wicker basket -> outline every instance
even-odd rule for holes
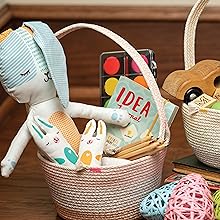
[[[166,148],[151,156],[147,156],[133,161],[127,165],[103,167],[85,170],[80,172],[77,172],[66,167],[52,163],[46,160],[38,153],[38,157],[42,166],[50,191],[51,195],[56,207],[58,214],[65,219],[81,219],[86,220],[97,219],[111,219],[118,220],[124,219],[129,220],[142,219],[139,210],[139,205],[142,199],[151,191],[160,185],[161,181],[163,165],[166,153]],[[148,83],[157,106],[159,118],[161,123],[159,139],[168,145],[170,136],[169,130],[164,112],[163,103],[158,87],[151,72],[143,59],[131,45],[118,35],[107,29],[96,25],[88,24],[74,24],[61,30],[56,33],[57,37],[60,38],[73,31],[82,28],[89,28],[97,31],[105,35],[110,38],[123,48],[136,62]]]
[[[196,156],[200,161],[210,166],[215,167],[220,169],[220,124],[219,126],[220,118],[220,112],[216,110],[207,108],[207,111],[200,111],[194,114],[190,114],[189,111],[188,105],[183,104],[182,108],[182,112],[186,137]],[[209,1],[207,0],[198,0],[192,9],[188,17],[185,28],[184,43],[184,55],[185,69],[189,69],[195,65],[195,38],[196,28],[200,15],[205,7]]]

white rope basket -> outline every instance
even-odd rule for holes
[[[197,158],[202,162],[212,167],[220,168],[220,112],[216,110],[207,108],[207,111],[200,111],[196,113],[191,115],[189,111],[188,105],[183,104],[182,108],[182,112],[185,131],[187,140],[192,148]],[[202,12],[209,1],[210,0],[198,0],[192,9],[189,15],[185,26],[184,43],[184,54],[185,70],[189,69],[195,65],[195,37],[198,20]]]
[[[147,156],[133,161],[126,165],[104,167],[100,167],[98,172],[94,172],[95,169],[85,170],[77,172],[66,167],[52,163],[46,160],[38,153],[38,157],[42,166],[50,191],[51,195],[56,207],[57,212],[62,218],[76,220],[80,219],[87,220],[95,219],[122,220],[122,219],[131,220],[141,219],[139,208],[141,200],[151,191],[158,187],[161,182],[163,166],[166,153],[166,148],[151,156]],[[147,65],[138,52],[126,41],[118,35],[107,29],[96,25],[88,24],[74,24],[61,30],[56,33],[57,37],[60,38],[73,31],[83,28],[89,28],[99,32],[110,38],[123,48],[132,58],[137,64],[140,70],[148,83],[157,106],[160,123],[160,132],[159,139],[168,145],[170,137],[170,134],[164,111],[163,103],[159,89],[151,72]]]

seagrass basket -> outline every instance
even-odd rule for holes
[[[192,148],[197,158],[202,162],[212,167],[220,168],[220,111],[213,109],[206,108],[206,111],[201,111],[201,110],[194,114],[190,114],[188,105],[184,104],[182,106],[182,112],[185,131],[188,142]],[[185,69],[189,69],[195,65],[195,41],[196,29],[199,18],[202,12],[209,1],[210,0],[199,0],[195,4],[190,13],[186,22],[185,28],[184,43],[184,55]]]
[[[75,220],[81,219],[85,220],[98,219],[131,220],[142,219],[138,209],[141,201],[147,194],[159,186],[161,182],[162,172],[166,151],[166,147],[164,149],[150,156],[146,156],[133,161],[126,165],[101,167],[88,169],[78,172],[72,169],[52,163],[45,159],[38,153],[38,158],[43,169],[48,186],[58,214],[63,218]],[[99,32],[110,38],[124,49],[132,58],[136,62],[148,83],[157,106],[160,123],[160,131],[159,140],[168,146],[170,134],[165,115],[162,101],[159,89],[151,72],[147,65],[140,55],[129,43],[119,36],[106,28],[91,24],[84,24],[80,23],[71,25],[57,32],[56,35],[59,39],[69,33],[82,28],[89,28]]]

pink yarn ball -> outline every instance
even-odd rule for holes
[[[214,220],[214,211],[211,193],[207,183],[201,175],[197,174],[189,174],[181,179],[176,186],[173,191],[166,207],[165,216],[164,220]]]

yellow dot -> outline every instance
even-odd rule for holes
[[[104,87],[106,93],[111,96],[113,93],[116,86],[118,82],[118,79],[113,77],[112,77],[107,80],[106,81]]]

